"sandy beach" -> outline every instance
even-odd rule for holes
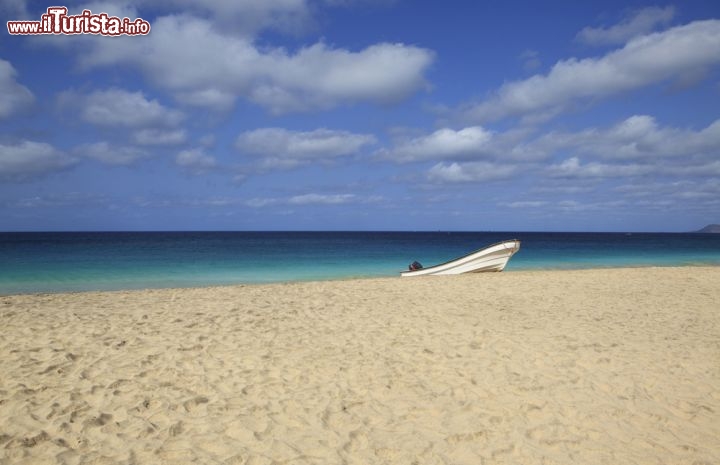
[[[707,465],[720,463],[720,266],[567,271],[536,271],[444,277],[376,279],[185,289],[8,296],[0,299],[0,464],[640,464]]]

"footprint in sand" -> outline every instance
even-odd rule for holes
[[[184,410],[189,413],[196,409],[199,405],[209,403],[209,398],[202,396],[198,396],[183,403]]]
[[[83,429],[98,427],[103,426],[109,422],[112,419],[112,415],[110,414],[101,413],[99,416],[91,418],[85,421],[83,425]]]

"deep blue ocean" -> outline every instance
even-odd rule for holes
[[[119,232],[69,233],[0,233],[0,294],[176,287],[393,276],[416,259],[426,266],[440,263],[502,240],[521,239],[521,250],[511,259],[505,272],[532,269],[568,269],[612,267],[704,265],[720,266],[720,234],[489,232]]]

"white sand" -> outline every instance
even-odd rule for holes
[[[720,268],[675,268],[501,273],[452,277],[402,278],[234,287],[0,297],[0,464],[184,464],[674,464],[720,464]]]

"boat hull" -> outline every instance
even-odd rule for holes
[[[416,270],[400,272],[402,277],[437,275],[452,275],[468,273],[489,272],[498,272],[503,271],[509,260],[520,248],[520,240],[510,240],[495,244],[442,264]]]

